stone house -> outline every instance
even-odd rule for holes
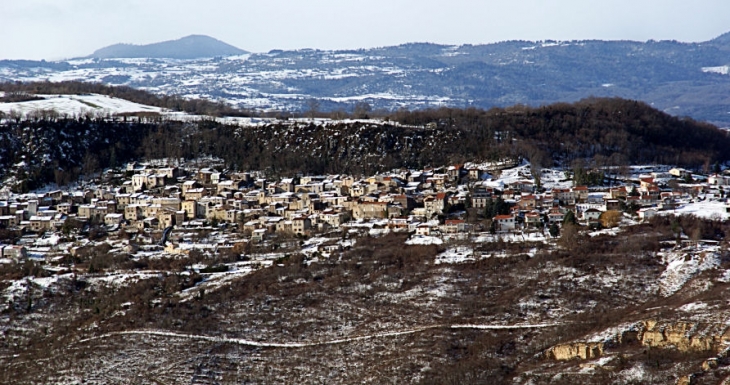
[[[446,234],[461,233],[468,231],[468,224],[463,220],[446,220],[443,226],[441,226],[441,231]]]
[[[108,226],[119,225],[124,221],[124,214],[116,213],[109,213],[104,216],[104,224]]]
[[[530,211],[532,212],[525,213],[525,217],[524,221],[526,226],[531,227],[537,228],[542,226],[542,219],[540,214],[536,211]]]
[[[589,190],[587,186],[576,186],[572,188],[572,190],[574,199],[578,202],[586,202],[588,199],[589,194]]]
[[[384,202],[361,202],[353,207],[353,219],[383,219],[388,217],[388,203]]]
[[[48,231],[52,229],[52,217],[40,216],[30,216],[30,227],[31,231],[38,232]]]
[[[520,199],[517,204],[521,210],[534,210],[537,206],[537,199],[535,195],[524,195],[520,197]]]
[[[301,216],[292,219],[292,232],[298,235],[305,235],[311,229],[312,225],[311,219],[307,217]]]
[[[430,216],[434,214],[438,214],[443,213],[446,203],[446,197],[447,197],[445,193],[437,193],[436,195],[428,197],[424,199],[424,207],[428,216]]]

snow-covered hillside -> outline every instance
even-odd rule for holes
[[[224,101],[241,108],[265,110],[307,111],[309,99],[319,100],[321,111],[353,110],[356,103],[367,102],[374,109],[396,110],[403,107],[410,109],[447,106],[488,108],[518,104],[543,105],[559,101],[574,101],[588,97],[621,97],[645,101],[672,114],[728,125],[727,109],[721,103],[728,91],[726,54],[721,44],[658,44],[635,42],[584,41],[580,42],[526,42],[522,41],[483,45],[467,45],[405,44],[393,47],[340,51],[306,49],[192,59],[142,58],[77,59],[56,62],[0,61],[0,81],[57,81],[75,80],[144,89],[159,95],[175,95]],[[676,81],[683,82],[682,90],[669,92]],[[705,91],[706,84],[712,84],[713,94]]]
[[[149,113],[169,114],[170,112],[157,107],[140,104],[117,98],[102,95],[90,94],[86,95],[35,95],[44,99],[38,100],[9,103],[0,103],[0,111],[9,114],[12,110],[22,114],[26,114],[41,110],[54,110],[60,115],[76,116],[83,115],[87,113],[109,115],[138,112]]]
[[[267,110],[302,110],[306,108],[306,100],[317,98],[327,103],[329,108],[338,105],[343,106],[363,101],[379,106],[378,100],[386,104],[391,108],[399,106],[438,106],[450,104],[464,104],[466,100],[455,100],[449,96],[415,91],[403,80],[396,80],[397,84],[391,84],[384,89],[380,83],[394,77],[402,79],[409,73],[432,70],[408,68],[396,65],[381,66],[377,64],[382,58],[368,55],[354,54],[345,55],[334,52],[320,53],[314,58],[307,58],[306,62],[315,59],[315,63],[300,63],[306,53],[298,57],[277,54],[239,55],[222,58],[207,58],[194,60],[129,58],[125,59],[81,59],[64,62],[68,65],[61,70],[54,68],[32,68],[28,69],[0,66],[0,80],[37,81],[79,81],[130,86],[163,95],[179,95],[190,98],[203,98],[223,101],[240,107]],[[328,95],[313,92],[314,82],[343,82],[354,78],[371,80],[372,84],[363,84],[351,89],[343,89]]]
[[[35,94],[31,96],[43,99],[19,102],[0,102],[0,113],[4,113],[8,117],[14,114],[26,117],[41,111],[54,111],[60,117],[76,117],[89,115],[93,117],[112,117],[121,114],[157,115],[168,119],[178,121],[193,121],[213,119],[219,123],[243,126],[257,126],[269,124],[278,120],[274,118],[248,117],[215,117],[198,115],[132,102],[124,99],[97,94],[90,94],[72,95],[68,94],[52,95],[41,95]],[[350,123],[355,122],[375,124],[381,124],[382,120],[370,119],[358,119],[334,120],[323,118],[312,119],[304,118],[287,119],[287,122],[293,124],[300,123],[324,126],[340,123]],[[395,121],[389,124],[398,125]]]

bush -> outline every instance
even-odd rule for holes
[[[206,267],[200,270],[200,273],[218,273],[225,272],[229,270],[228,266],[220,264],[221,265],[214,265]]]

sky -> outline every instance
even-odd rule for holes
[[[176,39],[193,34],[207,35],[251,52],[267,52],[273,49],[351,49],[380,47],[412,42],[429,42],[443,44],[483,44],[509,40],[676,40],[686,42],[705,42],[730,30],[730,1],[726,0],[382,0],[355,1],[347,0],[2,0],[0,6],[0,59],[56,60],[88,55],[97,49],[117,43],[145,44]]]

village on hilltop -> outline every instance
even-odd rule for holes
[[[600,171],[613,187],[590,187],[575,184],[578,178],[570,171],[541,169],[539,179],[533,176],[528,163],[515,160],[491,163],[458,165],[424,170],[398,170],[362,178],[346,175],[295,176],[275,179],[258,172],[224,172],[214,159],[170,166],[173,162],[130,163],[122,170],[108,170],[95,180],[74,189],[18,194],[5,191],[0,197],[0,228],[20,234],[19,238],[0,246],[0,261],[8,264],[30,258],[46,262],[63,261],[64,257],[97,240],[104,239],[128,254],[143,253],[147,255],[231,252],[242,255],[256,247],[271,250],[286,244],[303,245],[305,240],[325,234],[338,234],[315,245],[320,256],[346,249],[351,234],[380,234],[391,231],[411,233],[409,244],[441,243],[450,239],[479,235],[486,239],[551,239],[559,236],[561,227],[568,222],[593,231],[634,223],[665,213],[685,213],[725,220],[728,215],[726,191],[730,185],[730,174],[719,172],[703,175],[665,166],[634,166],[620,176],[617,170]],[[191,237],[188,232],[205,230],[208,237]]]

